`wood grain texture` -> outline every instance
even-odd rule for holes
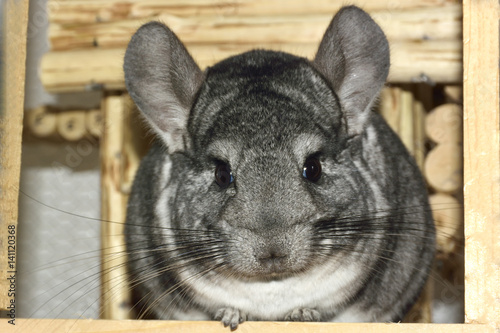
[[[151,320],[147,321],[138,321],[86,320],[30,319],[20,319],[15,330],[0,320],[0,331],[4,333],[19,332],[83,333],[123,333],[127,332],[142,333],[187,332],[220,333],[227,333],[231,332],[229,328],[224,328],[220,322],[168,321]],[[494,333],[494,329],[490,326],[484,325],[442,324],[353,324],[315,323],[268,322],[245,322],[238,327],[236,333],[262,332],[271,333],[328,333],[332,332],[353,333],[403,333]]]
[[[44,88],[52,92],[81,91],[103,86],[106,90],[125,89],[122,67],[125,47],[119,48],[103,49],[99,48],[53,52],[48,53],[43,57],[41,65],[41,78]],[[411,82],[425,76],[435,82],[460,82],[462,78],[462,44],[458,41],[427,41],[423,43],[417,42],[395,42],[391,44],[391,67],[388,80],[392,82]],[[263,48],[287,52],[312,59],[316,52],[321,37],[311,39],[312,43],[291,43],[287,44],[265,43],[242,45],[189,44],[187,48],[201,68],[205,68],[227,57],[256,48]]]
[[[268,43],[304,43],[320,39],[336,11],[312,11],[286,15],[275,13],[252,15],[245,15],[237,12],[230,15],[196,15],[185,17],[174,15],[169,11],[152,11],[151,16],[125,18],[104,22],[98,20],[81,24],[73,23],[62,24],[51,22],[49,29],[49,38],[52,51],[57,51],[84,48],[96,48],[125,47],[133,33],[144,23],[150,21],[161,21],[170,27],[185,44],[209,43],[215,45],[230,44],[234,45]],[[381,27],[390,42],[405,41],[450,40],[459,40],[461,33],[461,6],[458,4],[432,7],[373,11],[367,11]]]
[[[11,284],[7,279],[8,271],[14,270],[9,265],[8,254],[8,225],[17,226],[18,212],[18,198],[21,156],[21,142],[23,115],[25,66],[28,13],[28,1],[7,0],[3,2],[3,17],[0,21],[3,26],[2,47],[1,82],[6,84],[1,84],[0,135],[0,309],[6,309],[12,298],[7,295]]]
[[[160,13],[166,13],[181,17],[188,17],[204,15],[215,15],[219,16],[230,15],[291,15],[317,13],[334,13],[349,2],[342,0],[317,0],[313,1],[293,0],[189,0],[171,0],[167,1],[147,0],[110,0],[106,1],[98,0],[49,0],[48,5],[50,21],[56,23],[83,23],[108,22],[128,18],[147,18]],[[401,0],[397,1],[391,0],[379,0],[375,1],[362,1],[363,9],[370,11],[384,11],[388,13],[397,10],[414,9],[453,5],[460,2],[456,0]]]
[[[464,18],[464,188],[465,246],[465,301],[466,323],[487,323],[500,330],[500,189],[499,82],[499,14],[500,6],[498,0],[465,0],[463,10]]]

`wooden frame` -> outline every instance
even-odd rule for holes
[[[500,5],[497,0],[464,0],[463,7],[464,37],[464,195],[466,248],[465,253],[466,324],[441,325],[431,324],[354,324],[247,322],[241,325],[238,331],[295,332],[325,332],[337,329],[344,332],[402,332],[424,330],[428,332],[492,332],[500,330],[500,243],[500,160],[499,51],[499,14]],[[21,130],[24,78],[24,67],[27,15],[27,1],[6,0],[5,4],[5,29],[10,32],[4,35],[6,48],[4,82],[8,81],[7,89],[3,91],[2,109],[0,115],[0,197],[0,266],[0,307],[6,309],[10,301],[6,296],[10,287],[6,281],[8,225],[17,225],[17,199],[20,162]],[[17,319],[15,327],[6,320],[0,319],[1,332],[20,331],[82,332],[137,331],[149,332],[170,331],[212,332],[223,331],[219,323],[209,322],[128,321],[88,320]]]
[[[11,309],[15,304],[15,298],[12,293],[15,293],[16,254],[15,249],[17,233],[18,208],[18,198],[21,156],[21,140],[24,98],[24,88],[28,10],[28,0],[19,1],[13,0],[8,0],[3,2],[3,19],[0,19],[0,24],[3,24],[2,48],[0,71],[2,83],[0,97],[1,101],[0,116],[0,309]]]

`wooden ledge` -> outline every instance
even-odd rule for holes
[[[221,323],[212,321],[170,321],[148,320],[112,320],[58,319],[16,319],[14,327],[5,320],[0,321],[0,332],[48,332],[57,333],[70,332],[74,333],[107,332],[117,333],[122,332],[141,332],[145,333],[168,332],[202,332],[206,333],[219,332],[230,332],[230,328],[224,328]],[[312,323],[278,322],[245,322],[234,332],[261,332],[272,333],[276,332],[299,333],[313,333],[340,332],[347,333],[361,332],[365,333],[378,332],[390,333],[394,332],[461,333],[485,332],[494,333],[494,328],[486,325],[466,324],[400,324],[394,323],[390,324],[378,323],[349,324],[345,323]]]

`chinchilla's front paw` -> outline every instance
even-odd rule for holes
[[[320,321],[321,316],[319,312],[313,309],[305,308],[297,308],[292,311],[285,316],[285,320],[288,321],[307,322],[311,322]]]
[[[223,323],[225,327],[229,326],[231,330],[236,330],[236,329],[240,323],[244,322],[247,318],[246,314],[237,309],[231,308],[220,308],[216,313],[214,317],[215,320],[219,320]]]

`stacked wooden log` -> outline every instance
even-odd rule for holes
[[[342,0],[319,0],[312,2],[297,0],[236,0],[232,1],[192,0],[150,1],[128,0],[113,1],[48,0],[50,26],[49,35],[52,50],[43,58],[41,77],[46,89],[53,92],[101,88],[123,90],[122,60],[126,46],[131,36],[140,25],[151,20],[159,20],[168,24],[184,43],[202,68],[228,56],[258,47],[281,50],[312,58],[332,15],[346,2]],[[424,78],[437,82],[460,82],[462,73],[461,56],[461,5],[454,0],[401,1],[382,0],[365,3],[364,7],[384,29],[391,45],[391,69],[389,80],[395,82],[410,82]]]
[[[68,141],[77,141],[89,136],[98,138],[102,135],[103,129],[101,110],[82,110],[56,111],[46,107],[40,107],[38,108],[26,110],[25,115],[25,128],[35,137],[41,139],[62,139]]]
[[[425,160],[424,173],[429,186],[436,192],[430,196],[430,202],[432,207],[437,230],[437,236],[438,254],[443,260],[461,250],[463,243],[463,214],[461,202],[463,183],[463,129],[463,113],[462,106],[452,102],[435,107],[427,116],[425,125],[427,136],[433,143],[434,147],[429,152]],[[447,90],[450,101],[457,101],[457,97],[452,88]]]

